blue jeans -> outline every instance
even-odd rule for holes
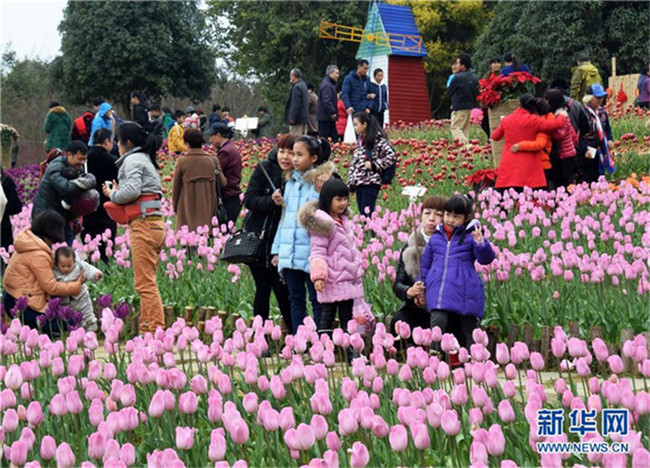
[[[65,228],[64,229],[65,241],[68,246],[71,247],[75,238],[75,234],[71,222],[66,222]]]
[[[289,296],[291,312],[292,334],[296,333],[298,327],[303,324],[303,321],[307,314],[306,305],[306,294],[308,290],[315,322],[317,326],[319,325],[322,308],[321,304],[317,300],[317,294],[309,274],[301,270],[285,269],[283,271],[284,278],[289,291]]]
[[[360,214],[365,216],[370,217],[374,211],[380,188],[380,185],[361,185],[355,187],[355,191],[357,199],[358,206]],[[369,209],[369,213],[367,215],[365,211],[366,207]]]

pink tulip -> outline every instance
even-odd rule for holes
[[[256,393],[250,392],[244,396],[242,403],[245,411],[250,414],[257,411],[258,405],[258,398]]]
[[[27,427],[24,427],[21,432],[20,439],[24,442],[26,446],[28,451],[31,451],[34,445],[35,441],[35,435],[31,428]]]
[[[192,448],[194,443],[194,436],[195,428],[183,427],[176,427],[176,448],[180,450],[188,450]]]
[[[488,430],[489,436],[487,444],[487,448],[490,455],[496,456],[500,456],[505,450],[505,445],[506,441],[502,431],[501,426],[497,424],[493,424]]]
[[[159,390],[154,393],[154,394],[149,404],[148,411],[149,416],[156,418],[161,417],[165,410],[165,404],[163,392]]]
[[[543,370],[545,366],[544,360],[542,356],[539,352],[534,352],[530,354],[530,361],[531,365],[534,370],[539,371]]]
[[[198,406],[198,398],[194,392],[189,391],[181,394],[178,401],[179,411],[182,414],[193,414],[197,412]]]
[[[650,464],[650,452],[642,447],[638,447],[632,454],[632,460],[631,464],[632,468],[647,468]]]
[[[190,387],[193,392],[199,395],[204,394],[208,392],[208,388],[206,379],[201,375],[195,375],[190,382]]]
[[[316,414],[311,417],[310,425],[316,440],[321,440],[325,438],[328,432],[328,426],[327,421],[322,415]]]
[[[477,441],[473,441],[470,446],[470,463],[474,466],[478,466],[483,465],[487,466],[488,460],[488,454],[486,446],[482,443]]]
[[[210,443],[208,456],[211,462],[216,462],[224,459],[226,451],[226,441],[224,436],[219,429],[214,429],[211,433]]]
[[[386,437],[389,433],[390,428],[384,419],[380,415],[375,415],[372,419],[372,426],[371,430],[376,437],[382,438]]]
[[[611,371],[616,374],[620,374],[620,373],[624,372],[624,365],[620,356],[618,355],[612,355],[607,358],[607,361]]]
[[[399,373],[399,377],[400,381],[405,382],[407,382],[411,380],[412,376],[412,372],[410,367],[408,364],[404,364],[401,368]]]
[[[454,436],[460,432],[460,422],[457,414],[455,410],[447,410],[442,413],[440,421],[441,426],[444,431],[447,435]]]
[[[123,406],[133,406],[136,401],[136,396],[134,387],[130,384],[126,384],[121,388],[120,393],[120,401]]]
[[[470,408],[468,414],[469,421],[471,426],[475,425],[479,425],[482,424],[483,420],[483,413],[481,409],[479,408]]]
[[[12,465],[19,466],[24,465],[27,459],[28,449],[24,441],[18,440],[11,444],[8,457]]]
[[[68,413],[68,408],[66,402],[65,397],[57,392],[52,398],[50,402],[49,408],[49,412],[57,416],[62,416]]]
[[[275,399],[280,400],[284,399],[286,395],[286,390],[279,376],[273,375],[270,382],[270,388],[273,395]]]
[[[508,346],[504,343],[498,343],[496,346],[496,354],[497,362],[501,365],[503,366],[509,363],[510,359],[508,348]]]
[[[244,444],[248,441],[250,433],[249,428],[246,422],[241,418],[237,418],[232,422],[230,424],[230,429],[229,433],[234,443],[239,444]]]
[[[72,468],[75,464],[76,460],[74,455],[69,444],[64,442],[60,444],[56,450],[57,468]]]
[[[280,412],[280,427],[285,431],[290,428],[295,426],[295,419],[294,414],[293,407],[283,407]]]
[[[324,461],[327,468],[338,468],[339,466],[339,460],[337,452],[332,450],[327,450],[323,455],[323,461]]]
[[[497,411],[500,418],[504,423],[509,423],[515,421],[515,413],[513,408],[509,400],[503,400],[499,403]]]
[[[17,411],[12,408],[5,411],[2,422],[2,430],[7,433],[15,432],[18,427],[19,419]]]
[[[83,408],[83,404],[77,391],[76,390],[66,394],[65,399],[68,412],[72,414],[78,414],[82,412]]]
[[[121,410],[118,414],[118,424],[121,431],[130,431],[134,430],[138,427],[139,423],[139,413],[134,407],[128,407]]]
[[[465,384],[461,384],[454,387],[451,392],[450,397],[452,402],[456,405],[461,406],[465,405],[468,399],[467,390]]]
[[[4,383],[6,387],[13,390],[17,390],[22,386],[23,382],[23,378],[20,369],[19,365],[12,364],[7,371],[4,377]]]
[[[562,358],[564,355],[566,351],[566,344],[562,341],[552,337],[551,342],[551,349],[554,356],[554,357],[558,358]]]
[[[302,423],[297,426],[296,433],[297,449],[301,451],[306,451],[310,449],[314,445],[315,441],[315,436],[311,426],[303,423]]]
[[[50,435],[46,435],[41,439],[40,454],[41,458],[45,460],[49,460],[55,457],[57,449],[56,443],[54,438]]]
[[[650,414],[650,394],[644,391],[637,392],[635,399],[635,407],[640,416],[647,415],[645,414]]]
[[[102,433],[96,432],[91,434],[88,438],[88,457],[95,459],[102,459],[106,450],[106,444],[107,442]]]
[[[358,430],[358,423],[354,411],[350,409],[344,409],[339,412],[338,417],[338,423],[339,433],[343,436],[354,433]]]
[[[606,361],[609,356],[609,351],[604,341],[600,338],[595,338],[592,343],[592,347],[598,361],[602,362]]]
[[[355,442],[352,447],[352,451],[351,455],[350,466],[353,468],[364,468],[368,463],[370,459],[370,455],[368,449],[363,443],[359,442]]]
[[[408,445],[408,434],[406,428],[402,425],[395,425],[390,428],[389,439],[390,444],[393,451],[398,452],[404,451]]]
[[[135,447],[130,443],[126,443],[120,447],[119,458],[122,462],[128,466],[134,465],[136,460],[136,456]]]
[[[420,450],[424,450],[430,447],[430,438],[427,426],[421,423],[415,423],[410,426],[411,431],[411,435],[413,439],[415,447]]]
[[[336,452],[338,452],[339,451],[341,447],[341,443],[339,438],[336,432],[332,431],[331,431],[327,434],[326,439],[326,444],[329,450]]]

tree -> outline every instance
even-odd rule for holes
[[[313,81],[317,87],[328,65],[333,63],[339,66],[341,77],[356,65],[355,57],[359,44],[355,43],[320,39],[318,35],[319,21],[323,19],[344,25],[364,27],[369,3],[365,1],[323,2],[317,1],[293,2],[247,1],[243,2],[211,1],[208,8],[209,16],[215,21],[221,58],[230,65],[234,71],[249,80],[259,80],[262,93],[273,112],[278,117],[283,115],[285,103],[290,92],[289,73],[294,66],[300,69],[307,81]]]
[[[474,42],[488,23],[491,16],[490,5],[479,0],[469,1],[448,1],[426,2],[419,0],[394,0],[389,3],[410,6],[428,54],[425,60],[425,66],[431,107],[435,115],[449,116],[449,99],[446,95],[446,81],[451,72],[451,64],[461,52],[471,52]]]
[[[108,1],[79,2],[69,1],[64,12],[64,18],[60,25],[62,58],[60,65],[61,78],[67,95],[73,102],[82,103],[101,95],[115,101],[128,102],[128,92],[135,90],[144,90],[149,97],[167,95],[200,99],[208,95],[215,78],[215,58],[213,50],[209,43],[211,31],[206,28],[202,12],[198,9],[196,1],[134,2]]]
[[[570,79],[572,69],[576,64],[577,53],[584,51],[588,53],[592,62],[598,67],[605,82],[611,70],[610,58],[616,55],[618,74],[637,73],[647,56],[650,44],[646,33],[650,18],[650,2],[608,2],[602,1],[580,2],[514,2],[502,1],[495,7],[493,20],[477,40],[475,57],[478,66],[485,70],[490,56],[501,56],[506,52],[511,51],[523,62],[527,63],[536,75],[548,82],[556,78]]]

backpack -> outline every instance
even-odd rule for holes
[[[44,175],[50,162],[56,158],[63,155],[64,153],[60,148],[54,148],[47,153],[46,159],[39,164],[39,173],[38,182],[39,184]]]
[[[82,141],[87,144],[90,138],[90,134],[92,126],[92,122],[94,118],[94,114],[89,110],[73,121],[74,123],[71,133],[71,140],[78,140]]]
[[[386,168],[380,171],[380,179],[383,185],[390,185],[396,174],[397,158],[392,164]],[[368,160],[372,160],[372,154],[370,150],[366,149],[365,150]]]

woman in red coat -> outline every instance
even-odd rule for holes
[[[536,134],[541,132],[550,133],[558,129],[562,124],[558,119],[546,119],[533,114],[535,110],[535,99],[532,95],[527,93],[520,98],[520,106],[511,114],[503,118],[500,124],[492,133],[492,139],[498,141],[505,137],[505,143],[499,166],[495,188],[501,189],[530,187],[535,188],[542,188],[547,186],[542,162],[537,152],[525,151],[520,151],[516,153],[511,152],[511,146],[522,141],[535,140]]]

